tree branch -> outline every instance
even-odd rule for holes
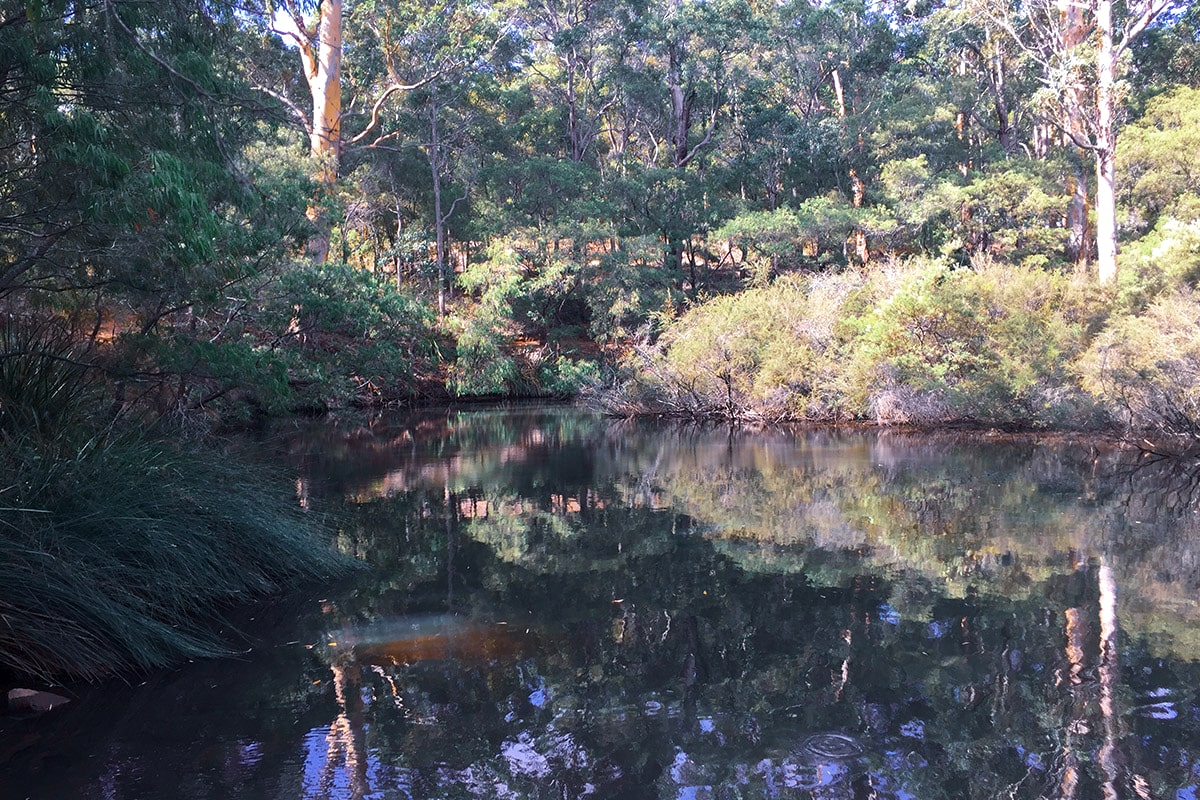
[[[312,131],[311,121],[301,108],[283,94],[274,91],[267,87],[259,85],[254,85],[253,89],[267,95],[283,104],[300,122],[306,133],[311,135]]]
[[[678,166],[683,168],[691,161],[701,148],[707,145],[711,140],[716,127],[717,117],[717,108],[715,104],[711,112],[710,112],[708,121],[704,135],[686,154]]]
[[[271,30],[282,37],[290,39],[295,42],[300,50],[302,61],[306,75],[306,80],[310,80],[318,74],[319,68],[318,62],[313,50],[313,41],[316,37],[318,32],[315,25],[311,27],[307,25],[301,12],[293,0],[284,0],[284,7],[296,30],[279,29],[272,24]]]
[[[166,61],[142,44],[134,32],[126,25],[113,5],[112,0],[105,0],[105,7],[110,16],[114,19],[119,27],[124,31],[136,48],[173,76],[193,87],[198,93],[207,98],[211,99],[212,95],[207,89],[197,82],[179,72]]]
[[[386,89],[374,103],[371,113],[371,120],[365,129],[357,135],[343,144],[344,147],[353,146],[367,137],[378,124],[381,111],[384,104],[390,96],[398,92],[411,91],[424,86],[443,74],[439,71],[424,78],[416,83],[408,84],[394,83]]]
[[[1114,44],[1113,57],[1118,58],[1170,3],[1170,0],[1152,0],[1145,9],[1125,26],[1120,42]]]

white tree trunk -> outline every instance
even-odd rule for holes
[[[312,131],[310,137],[310,153],[321,160],[320,175],[323,182],[335,180],[341,143],[341,83],[340,78],[342,50],[342,0],[321,0],[318,27],[318,47],[314,64],[315,68],[307,77],[312,97]]]
[[[306,78],[312,98],[312,110],[310,122],[310,153],[317,165],[315,178],[323,191],[333,186],[337,178],[341,148],[341,79],[342,35],[342,0],[321,0],[316,27],[316,49],[301,44],[301,54]],[[317,228],[307,247],[308,254],[317,264],[327,261],[330,244],[332,224],[318,197],[308,210],[307,215]]]
[[[1117,271],[1115,164],[1114,85],[1115,57],[1112,33],[1112,0],[1097,0],[1096,21],[1101,40],[1097,55],[1097,120],[1094,144],[1094,155],[1096,167],[1096,225],[1098,281],[1102,284],[1115,283]]]

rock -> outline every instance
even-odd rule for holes
[[[41,713],[49,711],[58,706],[70,702],[69,698],[49,692],[18,688],[9,691],[7,697],[9,711],[17,713]]]

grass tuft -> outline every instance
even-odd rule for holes
[[[222,606],[278,589],[294,581],[346,571],[351,561],[335,552],[326,533],[298,508],[286,484],[193,441],[185,451],[144,433],[101,423],[96,410],[106,405],[102,382],[77,340],[52,320],[12,318],[0,321],[0,575],[0,671],[35,677],[95,679],[115,673],[167,665],[183,659],[229,653],[214,630]]]

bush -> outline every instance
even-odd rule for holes
[[[1090,396],[1081,389],[1069,367],[1101,325],[1109,305],[1100,293],[1071,277],[1027,267],[1002,267],[980,258],[973,268],[957,269],[937,260],[916,259],[888,263],[872,270],[779,279],[771,286],[709,301],[668,322],[657,344],[637,349],[626,367],[626,379],[602,395],[601,407],[616,413],[650,413],[697,418],[718,417],[732,420],[837,419],[856,418],[885,423],[966,422],[1044,426],[1095,424],[1100,418]]]
[[[1132,312],[1141,312],[1158,296],[1171,291],[1194,287],[1200,282],[1200,196],[1186,195],[1179,199],[1171,213],[1160,216],[1154,228],[1142,237],[1123,246],[1121,253],[1122,267],[1117,276],[1122,306]]]
[[[833,322],[847,293],[859,280],[855,272],[839,276],[789,277],[771,285],[699,304],[668,324],[657,346],[638,348],[625,367],[631,378],[604,400],[610,410],[646,408],[651,413],[696,418],[713,417],[750,420],[776,420],[824,416],[831,401],[824,383],[830,372],[826,356],[832,340]]]
[[[460,284],[474,299],[459,305],[449,322],[455,334],[456,356],[448,378],[451,390],[458,395],[561,396],[574,395],[593,378],[595,366],[562,355],[581,334],[591,312],[584,303],[582,269],[577,253],[556,253],[543,242],[515,235],[492,243],[487,261],[471,265],[460,277]]]
[[[283,277],[282,292],[274,305],[272,329],[289,330],[271,348],[288,364],[294,385],[299,388],[301,403],[312,404],[370,403],[411,398],[416,393],[415,378],[423,371],[431,371],[436,354],[433,314],[425,305],[369,272],[340,264],[301,266]]]
[[[1111,414],[1133,430],[1190,437],[1200,434],[1200,301],[1193,292],[1184,290],[1168,294],[1154,302],[1144,313],[1120,317],[1112,321],[1097,338],[1080,362],[1083,386],[1095,396]]]
[[[952,269],[942,264],[918,259],[892,268],[894,278],[876,278],[862,290],[867,296],[857,301],[864,312],[843,322],[847,404],[859,414],[881,422],[928,422],[967,421],[990,424],[1026,424],[1052,426],[1089,418],[1088,400],[1075,386],[1067,366],[1081,353],[1104,311],[1102,298],[1074,279],[1037,269],[1000,266],[983,259],[970,269]]]

